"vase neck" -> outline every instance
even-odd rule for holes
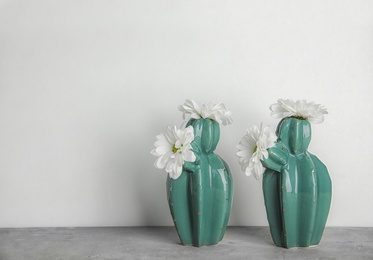
[[[201,153],[205,153],[205,154],[213,152],[215,150],[219,140],[220,136],[220,129],[219,124],[214,120],[208,119],[204,119],[200,118],[202,119],[196,119],[198,120],[192,119],[190,120],[187,125],[192,125],[194,129],[194,141],[193,141],[199,148]]]
[[[309,121],[296,118],[289,117],[283,119],[278,125],[276,133],[279,139],[282,143],[288,147],[290,153],[295,154],[301,153],[307,150],[311,139],[311,126]]]

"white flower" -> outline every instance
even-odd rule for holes
[[[263,129],[262,123],[259,129],[257,126],[252,126],[243,137],[237,147],[239,150],[237,153],[241,167],[247,176],[253,175],[257,180],[263,174],[265,169],[261,161],[264,158],[268,159],[268,153],[267,149],[273,147],[276,141],[276,137],[273,133],[269,131],[270,127],[266,125]]]
[[[166,130],[166,132],[156,136],[156,141],[154,144],[156,148],[151,151],[151,154],[158,157],[154,164],[155,168],[161,169],[165,168],[171,178],[176,179],[181,175],[184,161],[193,162],[197,159],[194,154],[191,150],[191,143],[194,139],[194,130],[192,126],[188,126],[187,128],[179,129],[175,126],[169,126]]]
[[[328,114],[327,109],[322,106],[313,102],[308,102],[305,100],[299,100],[295,102],[291,100],[278,99],[277,103],[270,105],[270,110],[272,111],[271,115],[277,118],[292,117],[296,117],[307,120],[313,123],[322,123],[324,120],[324,114]]]
[[[194,119],[204,118],[207,119],[211,119],[223,124],[223,125],[227,125],[232,123],[231,112],[226,109],[223,103],[215,104],[209,101],[204,104],[203,105],[192,100],[186,99],[184,104],[179,106],[179,110],[183,113],[184,120],[186,114],[190,114],[190,117]]]

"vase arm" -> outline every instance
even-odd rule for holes
[[[197,166],[198,165],[194,162],[189,162],[185,161],[183,167],[184,170],[192,172],[196,172]]]
[[[194,144],[192,144],[192,151],[194,154],[196,158],[194,162],[191,162],[185,161],[183,167],[185,170],[193,172],[196,172],[198,166],[201,164],[200,159],[199,151],[196,145]]]
[[[288,154],[286,150],[284,150],[280,149],[275,146],[276,147],[270,148],[268,150],[268,158],[263,158],[263,162],[264,166],[270,169],[280,172],[284,165],[285,166],[287,164],[288,160]]]

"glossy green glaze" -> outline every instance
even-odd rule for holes
[[[230,213],[232,201],[233,184],[231,174],[228,165],[217,155],[214,152],[220,137],[220,130],[219,125],[216,121],[208,119],[191,119],[186,126],[192,125],[194,128],[194,140],[192,143],[192,148],[197,158],[195,163],[185,162],[181,176],[175,180],[168,177],[167,182],[167,191],[170,210],[176,228],[181,241],[185,245],[201,246],[217,244],[224,236]]]
[[[266,209],[271,233],[273,240],[276,245],[288,248],[293,247],[305,247],[316,245],[320,242],[328,215],[331,201],[332,187],[330,178],[326,167],[318,158],[307,151],[311,138],[311,128],[310,123],[306,120],[294,118],[284,118],[279,124],[276,132],[278,139],[274,147],[269,149],[269,157],[263,161],[267,169],[264,174],[263,179],[263,189]]]

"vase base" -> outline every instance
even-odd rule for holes
[[[318,244],[315,245],[304,246],[300,246],[288,247],[281,245],[276,245],[276,246],[288,249],[309,249],[314,248],[318,246]]]
[[[213,246],[218,244],[219,242],[216,243],[208,244],[196,245],[198,244],[186,244],[180,243],[180,245],[185,246],[201,247],[208,246]]]
[[[220,240],[216,242],[215,241],[213,242],[208,242],[200,244],[196,243],[186,243],[180,242],[179,245],[186,246],[201,247],[207,246],[211,246],[218,245],[221,240]]]

